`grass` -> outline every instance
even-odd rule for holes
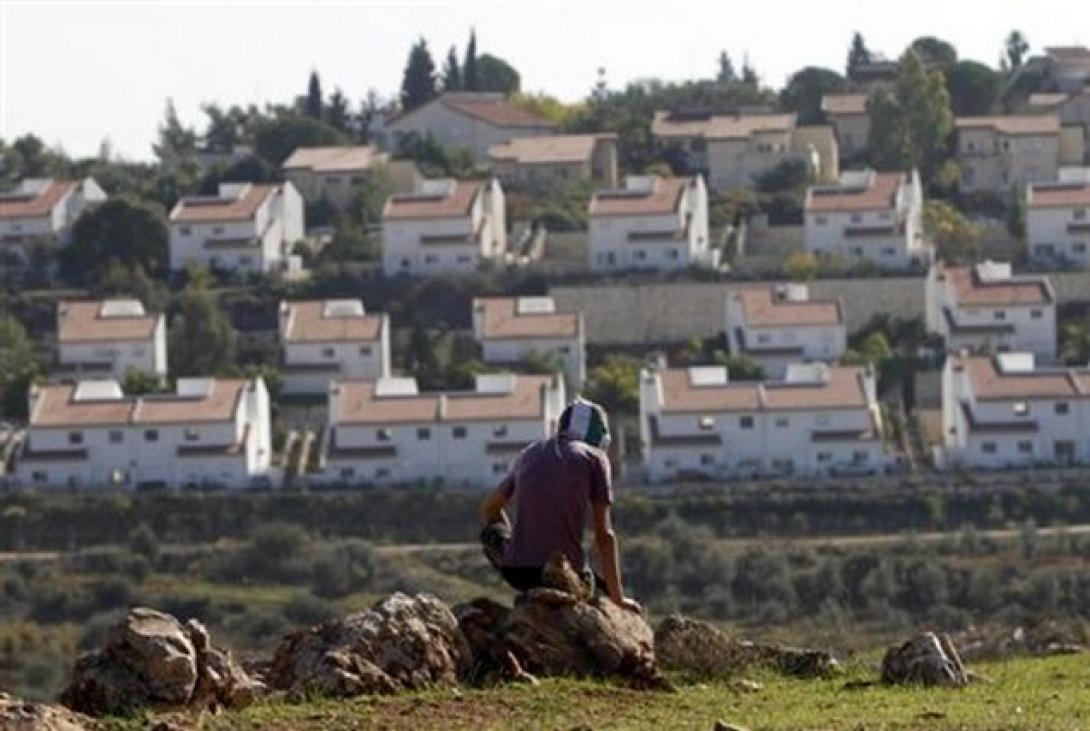
[[[482,690],[461,689],[342,700],[314,700],[303,703],[269,701],[238,712],[187,718],[198,728],[214,731],[233,729],[315,730],[322,729],[497,729],[520,728],[565,729],[710,729],[720,719],[755,729],[1081,729],[1090,726],[1090,660],[1084,654],[1043,659],[1023,658],[974,666],[991,681],[958,690],[871,686],[853,689],[846,682],[872,680],[876,673],[869,662],[859,661],[849,666],[845,675],[831,680],[797,680],[762,671],[744,675],[762,685],[758,691],[746,691],[727,681],[680,682],[677,694],[638,692],[602,682],[550,679],[537,686],[516,685]],[[149,726],[149,718],[110,721],[112,731],[128,731]]]

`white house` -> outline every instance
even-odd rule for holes
[[[371,145],[346,145],[342,146],[302,147],[296,149],[281,166],[288,181],[292,183],[306,202],[311,203],[324,199],[340,211],[350,205],[359,186],[379,167],[387,172],[395,191],[412,191],[421,179],[413,163],[406,161],[391,161],[388,154],[380,151]]]
[[[494,298],[474,298],[473,303],[473,325],[475,337],[482,347],[483,360],[487,363],[514,364],[531,354],[556,356],[560,361],[569,385],[575,389],[581,388],[586,376],[584,323],[582,312],[557,312],[554,300],[550,297],[498,297]]]
[[[285,268],[293,245],[304,238],[304,215],[302,198],[290,182],[279,184],[244,183],[220,183],[218,194],[213,196],[190,196],[181,198],[170,213],[170,257],[172,270],[182,270],[191,263],[217,270],[228,270],[246,272],[274,272]]]
[[[29,250],[36,246],[56,247],[69,243],[72,225],[87,208],[107,200],[107,195],[93,178],[74,180],[47,178],[29,178],[21,181],[15,189],[0,193],[0,251],[5,259],[11,258],[25,265],[29,260]]]
[[[493,173],[508,187],[532,187],[536,185],[563,185],[581,181],[595,180],[608,187],[617,185],[617,134],[606,134],[550,135],[535,137],[517,137],[489,148],[489,160]]]
[[[148,313],[137,299],[109,299],[100,301],[59,301],[57,307],[57,354],[54,375],[65,377],[110,377],[122,381],[130,370],[161,378],[167,376],[167,349],[165,316],[161,313]]]
[[[876,172],[872,170],[845,172],[837,185],[813,186],[807,191],[804,208],[804,233],[806,250],[820,257],[834,256],[842,258],[849,264],[866,260],[886,269],[903,269],[928,265],[932,255],[930,244],[926,241],[922,224],[923,194],[918,174]]]
[[[592,271],[606,272],[637,269],[660,270],[674,270],[696,265],[715,266],[718,262],[718,251],[712,248],[709,238],[707,191],[700,175],[687,178],[666,178],[650,175],[626,177],[624,188],[596,191],[589,201],[589,229],[588,264]]]
[[[271,449],[269,397],[263,380],[224,380],[209,378],[179,378],[174,395],[125,396],[116,380],[84,381],[73,384],[31,386],[29,398],[29,424],[26,440],[17,458],[16,474],[23,484],[56,487],[72,486],[98,488],[160,484],[171,486],[201,485],[243,488],[269,480]]]
[[[759,177],[787,161],[802,161],[815,178],[828,181],[835,180],[839,172],[837,141],[833,128],[827,125],[799,126],[794,114],[722,114],[657,111],[652,122],[652,135],[659,146],[673,149],[682,156],[689,169],[703,173],[710,188],[717,191],[727,188],[753,186]]]
[[[1090,262],[1090,175],[1080,180],[1030,184],[1027,188],[1025,221],[1027,247],[1031,258],[1044,263],[1061,262],[1085,268]]]
[[[1085,144],[1082,127],[1062,125],[1056,114],[1031,114],[956,118],[955,123],[957,135],[957,160],[961,170],[959,189],[963,192],[988,192],[1003,194],[1013,190],[1019,191],[1030,183],[1056,180],[1060,166],[1083,164]]]
[[[343,300],[281,301],[279,309],[279,329],[282,352],[280,371],[283,394],[327,394],[331,380],[356,378],[373,379],[388,377],[390,373],[390,326],[387,314],[366,313],[361,300]]]
[[[506,250],[505,200],[501,185],[495,180],[470,180],[436,179],[424,181],[418,192],[392,195],[385,204],[382,219],[383,269],[387,276],[402,274],[424,276],[447,272],[469,272],[478,268],[482,261],[502,257]]]
[[[867,110],[868,95],[864,93],[838,93],[823,95],[821,102],[821,110],[827,120],[833,127],[836,133],[839,154],[842,160],[849,160],[865,151],[870,131],[870,119]]]
[[[880,472],[886,465],[880,411],[876,400],[874,376],[865,369],[813,363],[790,365],[783,380],[731,382],[725,367],[660,368],[644,369],[640,376],[640,432],[643,461],[651,482],[693,479],[720,479],[763,476]]]
[[[1039,367],[1030,353],[1002,353],[994,356],[955,355],[947,359],[943,374],[942,396],[943,462],[945,466],[996,469],[1042,465],[1087,463],[1090,459],[1090,371],[1084,368]]]
[[[808,286],[801,284],[775,284],[770,286],[748,287],[728,293],[726,307],[726,332],[731,353],[750,357],[762,366],[767,376],[782,379],[790,363],[810,361],[834,362],[846,351],[847,339],[842,302],[839,298],[811,299]]]
[[[461,392],[419,393],[414,378],[335,381],[329,391],[329,426],[323,440],[324,464],[322,481],[338,483],[395,484],[442,481],[446,484],[491,487],[503,478],[517,454],[532,442],[552,434],[565,403],[564,379],[554,376],[478,375],[475,389]]]
[[[940,262],[933,266],[926,281],[926,323],[929,331],[941,335],[945,340],[947,349],[953,351],[1026,351],[1035,353],[1039,359],[1050,363],[1056,358],[1057,342],[1055,294],[1047,277],[1034,275],[1013,276],[1010,264],[987,261],[971,266],[945,266]]]
[[[487,162],[489,148],[518,137],[549,135],[553,133],[555,127],[551,122],[513,104],[500,93],[476,92],[447,92],[415,109],[389,117],[378,116],[369,133],[385,149],[396,151],[410,138],[431,139],[447,147],[467,149],[476,163]]]

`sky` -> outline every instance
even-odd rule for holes
[[[956,45],[961,57],[996,65],[1005,35],[1013,28],[1021,29],[1035,50],[1045,45],[1090,44],[1090,0],[847,0],[747,2],[736,0],[430,0],[372,1],[134,0],[0,0],[0,138],[9,139],[31,132],[76,157],[96,154],[107,137],[116,155],[135,160],[148,159],[168,98],[173,100],[183,122],[203,127],[202,103],[241,104],[289,101],[304,92],[310,71],[318,70],[327,95],[338,86],[356,104],[373,88],[385,99],[397,94],[410,44],[424,36],[439,67],[452,43],[463,49],[471,26],[476,28],[479,51],[501,56],[521,72],[523,89],[574,101],[585,97],[602,67],[610,88],[647,77],[675,80],[713,76],[720,50],[727,49],[738,67],[746,55],[766,86],[780,87],[792,71],[811,64],[842,70],[853,31],[862,32],[869,47],[895,57],[917,35],[935,35]]]

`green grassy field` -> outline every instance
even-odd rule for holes
[[[759,691],[741,689],[736,681],[680,682],[678,693],[638,692],[604,683],[568,680],[546,680],[537,686],[515,685],[483,690],[460,689],[348,700],[314,700],[306,703],[266,702],[240,712],[190,717],[187,721],[202,729],[275,729],[279,730],[358,729],[635,729],[711,729],[718,719],[756,729],[1084,729],[1090,727],[1090,656],[1077,655],[1042,659],[1025,658],[974,666],[989,680],[958,691],[879,686],[851,687],[874,678],[873,656],[850,663],[844,675],[831,680],[797,680],[762,671],[738,676],[761,684]],[[111,721],[113,731],[128,731],[149,726],[150,718]]]

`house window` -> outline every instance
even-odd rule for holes
[[[705,466],[709,466],[714,464],[714,455],[710,454],[701,454],[700,461],[701,465]]]
[[[454,426],[452,432],[454,439],[464,439],[467,434],[467,430],[465,426]]]
[[[708,416],[701,416],[698,420],[698,425],[701,430],[711,430],[715,428],[715,421],[714,417]]]
[[[1017,445],[1018,453],[1029,454],[1033,452],[1033,443],[1030,441],[1019,441]]]
[[[1038,309],[1033,309],[1030,314],[1032,319],[1041,319],[1043,316],[1043,312]]]
[[[110,443],[121,443],[123,440],[123,432],[119,430],[111,430],[108,437]]]
[[[457,257],[457,262],[461,264],[467,264],[471,262],[471,257],[467,255],[461,255]]]
[[[418,440],[429,440],[431,436],[431,432],[429,428],[417,428],[417,436]]]
[[[34,482],[41,483],[47,482],[48,478],[46,472],[42,471],[34,471],[32,474],[32,478]]]
[[[643,250],[639,250],[635,252],[635,257],[636,259],[641,261],[646,259],[646,254]]]
[[[1073,220],[1085,220],[1087,212],[1086,209],[1076,209],[1073,213]]]
[[[1006,312],[1002,310],[997,310],[993,312],[993,318],[996,320],[1006,320]]]
[[[200,438],[200,434],[198,430],[194,428],[186,428],[184,432],[184,437],[186,441],[198,441]]]
[[[851,214],[850,219],[851,223],[859,223],[863,220],[861,214]]]
[[[1025,416],[1029,414],[1029,404],[1026,402],[1016,402],[1013,406],[1013,410],[1015,415],[1020,416]]]
[[[390,473],[389,468],[380,468],[375,470],[375,478],[378,479],[389,477]]]
[[[83,443],[83,433],[78,431],[74,432],[69,432],[68,436],[68,440],[69,444],[78,445]]]
[[[754,425],[754,418],[751,416],[741,416],[739,422],[740,428],[745,429],[752,429]]]
[[[507,427],[505,425],[494,428],[493,433],[493,437],[506,437],[508,433]]]
[[[1087,249],[1087,244],[1080,242],[1072,244],[1072,251],[1076,253],[1085,253]]]
[[[376,431],[376,440],[383,442],[388,442],[391,438],[391,434],[389,430],[385,428],[381,428]]]
[[[188,226],[182,226],[179,230],[179,234],[186,236],[190,235],[192,229]]]
[[[775,426],[778,428],[787,428],[789,425],[789,419],[786,417],[777,417],[775,421]]]
[[[985,442],[981,444],[981,451],[986,454],[995,454],[997,450],[996,442]]]
[[[563,355],[567,355],[570,354],[571,350],[569,346],[561,346],[557,348],[557,352]]]
[[[677,249],[670,248],[672,249],[668,249],[666,255],[668,259],[675,260],[679,259],[679,253]]]
[[[322,352],[322,356],[325,358],[333,358],[335,355],[335,349],[332,347],[323,347]]]
[[[156,429],[148,429],[144,431],[144,435],[145,441],[150,442],[157,442],[159,439],[159,431]]]
[[[355,474],[355,469],[350,467],[340,469],[340,477],[345,480],[354,478]]]
[[[853,463],[857,464],[866,463],[869,459],[869,453],[865,450],[855,450],[852,455],[852,459]]]
[[[436,262],[438,258],[434,255],[426,255],[425,258],[425,263],[432,264]]]
[[[504,474],[507,470],[507,464],[504,462],[497,462],[492,464],[492,470],[493,474]]]
[[[218,234],[223,234],[224,230],[225,229],[221,226],[216,226],[212,228],[213,234],[220,235]]]
[[[370,357],[372,353],[371,347],[365,346],[359,348],[359,355],[366,357]]]
[[[831,457],[831,453],[827,452],[819,452],[816,456],[817,462],[825,462],[830,461]]]
[[[1069,413],[1069,404],[1066,402],[1056,402],[1054,405],[1054,413],[1057,415],[1065,415]]]

